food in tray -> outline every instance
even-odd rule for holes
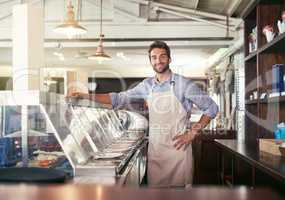
[[[97,159],[110,159],[117,158],[123,156],[123,153],[105,152],[107,153],[100,153],[95,155],[94,158]]]
[[[33,165],[36,165],[42,167],[48,167],[50,166],[57,161],[59,157],[64,156],[64,153],[62,152],[56,152],[58,151],[53,152],[49,152],[38,150],[36,151],[33,152],[33,153],[35,156]]]

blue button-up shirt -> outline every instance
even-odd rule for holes
[[[141,82],[135,87],[129,90],[123,92],[117,93],[110,93],[110,95],[113,107],[116,108],[127,103],[133,99],[142,99],[146,100],[151,92],[160,92],[169,91],[171,86],[170,85],[174,83],[174,94],[181,103],[187,113],[191,113],[192,108],[194,103],[200,110],[202,110],[204,114],[214,119],[218,111],[218,107],[216,103],[203,91],[199,88],[197,86],[194,82],[187,78],[177,74],[172,73],[170,79],[166,81],[162,82],[158,82],[155,77],[147,78]]]

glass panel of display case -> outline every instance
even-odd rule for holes
[[[105,116],[104,118],[104,113],[102,109],[93,108],[91,112],[92,112],[94,116],[95,114],[95,118],[98,124],[101,128],[103,131],[104,137],[106,142],[105,145],[107,146],[114,142],[114,138],[111,131],[110,130],[110,126],[112,126],[108,124],[108,121]]]
[[[111,123],[113,128],[114,128],[113,132],[112,132],[115,138],[119,138],[122,137],[122,136],[125,132],[117,117],[115,112],[112,110],[108,110],[105,114],[109,121],[109,123]]]
[[[48,123],[46,120],[46,117],[42,111],[39,105],[33,106],[28,106],[28,113],[27,111],[28,119],[27,123],[28,141],[28,167],[50,167],[54,168],[64,163],[67,165],[68,161],[60,145]]]
[[[2,110],[3,110],[2,114],[3,120],[3,125],[2,129],[3,133],[2,132],[3,136],[7,136],[18,132],[21,130],[21,106],[2,106]]]
[[[105,127],[104,128],[109,135],[110,138],[112,138],[112,142],[113,142],[120,137],[119,129],[117,132],[116,127],[115,125],[114,125],[112,121],[108,115],[108,111],[110,110],[102,109],[98,109],[96,110],[100,115],[99,120],[100,120],[104,123]]]
[[[74,165],[79,164],[86,163],[89,157],[94,153],[94,149],[91,147],[88,135],[84,130],[77,116],[80,115],[80,111],[75,111],[71,105],[67,103],[64,97],[60,96],[57,96],[53,99],[45,100],[45,103],[43,104],[42,111],[45,112],[52,128],[54,129],[53,131],[61,142],[65,152],[68,154]]]
[[[22,128],[23,120],[22,106],[1,106],[1,124],[2,136],[0,139],[0,167],[9,167],[13,166],[20,167],[24,166],[31,167],[54,167],[59,166],[59,163],[64,164],[66,170],[70,170],[71,168],[64,154],[60,145],[52,132],[48,129],[44,114],[42,113],[39,105],[35,106],[27,106],[26,119],[26,129]],[[23,132],[27,133],[27,137],[23,137]]]
[[[120,134],[124,134],[125,132],[125,130],[123,126],[122,125],[121,121],[120,121],[118,116],[116,112],[113,110],[111,110],[108,112],[110,117],[115,125],[116,125],[117,129],[121,131],[122,133]]]
[[[85,107],[77,107],[71,106],[70,108],[72,112],[74,117],[73,118],[71,121],[70,126],[71,131],[77,141],[79,142],[80,146],[82,146],[88,154],[88,157],[92,156],[92,155],[98,151],[98,149],[88,133],[88,131],[90,128],[89,121],[86,117],[86,110],[89,108]],[[72,131],[75,130],[77,131]]]
[[[21,137],[21,107],[19,106],[1,106],[1,132],[2,137],[0,139],[0,167],[4,167],[15,166],[20,163],[21,163],[22,159]]]
[[[97,117],[94,112],[94,109],[92,108],[88,108],[85,113],[85,115],[87,119],[89,122],[90,128],[88,131],[89,134],[92,140],[95,144],[100,152],[102,152],[106,147],[109,141],[103,128],[98,121]]]

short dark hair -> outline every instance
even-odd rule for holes
[[[149,46],[148,55],[149,53],[149,57],[150,59],[150,54],[153,49],[156,48],[165,49],[168,57],[171,58],[171,54],[169,46],[164,42],[162,41],[155,41]]]

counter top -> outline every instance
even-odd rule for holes
[[[244,141],[232,140],[223,140],[217,139],[215,141],[217,145],[242,158],[258,168],[268,173],[283,182],[285,182],[285,158],[280,156],[276,156],[268,153],[259,151],[259,146],[258,141],[249,143],[245,143]]]
[[[225,188],[210,187],[192,188],[188,190],[162,189],[149,189],[143,188],[143,189],[115,187],[110,187],[95,185],[62,185],[42,186],[19,184],[21,185],[0,185],[0,193],[1,199],[10,200],[14,199],[29,200],[60,200],[64,199],[75,200],[93,199],[102,200],[134,200],[132,199],[141,200],[178,200],[191,199],[195,200],[199,199],[204,200],[204,199],[219,200],[227,199],[236,200],[245,200],[256,199],[263,200],[267,199],[274,200],[284,199],[269,189],[260,189],[252,190],[245,187],[241,187],[233,189]]]

